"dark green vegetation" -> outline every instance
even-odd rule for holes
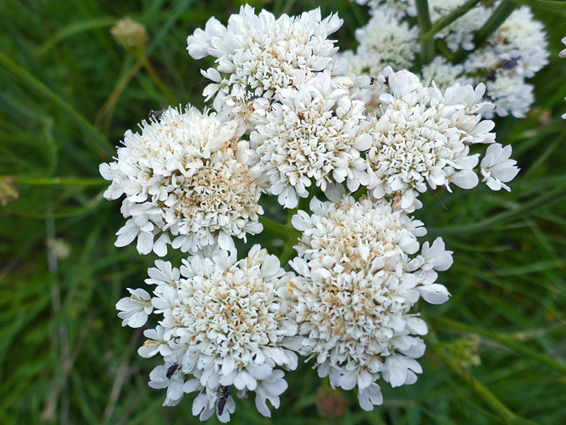
[[[90,0],[3,0],[0,4],[0,201],[0,319],[0,424],[198,424],[191,412],[191,396],[173,408],[161,408],[164,392],[146,387],[148,373],[159,359],[145,360],[136,355],[142,332],[121,328],[114,306],[127,287],[140,287],[154,256],[139,256],[134,247],[114,248],[115,232],[123,224],[118,202],[106,202],[101,195],[106,184],[98,175],[98,163],[109,160],[124,131],[171,101],[204,105],[200,93],[206,84],[198,69],[206,65],[190,59],[186,51],[186,37],[213,15],[223,21],[240,6],[235,2],[194,0],[117,2]],[[430,236],[443,235],[456,263],[439,278],[454,296],[443,306],[424,305],[421,313],[430,326],[423,374],[415,385],[392,390],[383,384],[385,404],[368,413],[360,410],[354,394],[342,393],[348,408],[340,418],[327,420],[334,424],[566,424],[566,122],[559,117],[566,109],[566,60],[557,59],[561,37],[566,35],[566,14],[560,6],[551,6],[559,11],[534,10],[549,32],[552,62],[535,77],[537,104],[525,120],[499,119],[496,126],[499,142],[512,144],[522,172],[512,184],[513,193],[494,193],[484,187],[452,194],[438,193],[447,210],[429,193],[424,198],[425,208],[415,214],[430,228]],[[249,400],[239,401],[232,424],[288,423],[325,423],[316,410],[316,389],[324,384],[306,364],[286,376],[290,386],[272,420],[260,416]],[[145,24],[150,37],[146,63],[126,54],[109,35],[111,24],[127,15]],[[346,22],[337,37],[344,48],[355,47],[354,29],[366,21],[366,10],[344,0],[322,1],[323,15],[337,10]],[[280,12],[299,12],[320,5],[313,0],[257,1],[253,5]],[[281,250],[266,237],[253,238],[277,253]],[[475,365],[469,349],[479,341],[479,365]],[[273,216],[275,209],[266,204],[266,214]],[[178,265],[181,257],[177,254],[169,258]]]

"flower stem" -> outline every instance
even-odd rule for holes
[[[270,234],[277,237],[283,239],[285,242],[289,238],[289,234],[287,230],[287,226],[276,222],[267,218],[263,216],[259,216],[259,221],[263,226],[265,231]]]
[[[432,25],[430,18],[428,0],[417,0],[415,1],[417,12],[417,19],[420,31],[421,55],[421,65],[425,65],[431,62],[434,56],[434,40],[431,38],[426,39],[425,36],[430,30]]]
[[[155,83],[159,88],[168,101],[172,106],[176,106],[177,102],[177,98],[174,96],[161,79],[153,66],[146,56],[142,54],[139,59],[144,67],[147,71]]]
[[[442,30],[471,10],[482,0],[469,0],[454,10],[454,11],[438,20],[426,33],[421,36],[421,40],[432,40],[435,34],[436,34]]]
[[[474,39],[475,49],[481,48],[488,39],[503,23],[518,6],[516,2],[509,0],[503,0],[497,7],[486,23],[476,32]]]
[[[502,0],[500,4],[495,9],[490,17],[480,29],[476,33],[474,37],[474,50],[481,48],[489,38],[503,23],[518,6],[517,2],[510,0]],[[453,62],[456,63],[463,61],[469,52],[460,49],[453,58]]]

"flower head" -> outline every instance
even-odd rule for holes
[[[533,85],[525,83],[524,77],[516,74],[504,73],[497,73],[493,80],[487,82],[487,92],[488,96],[496,106],[493,113],[503,117],[508,115],[512,115],[516,118],[524,118],[529,110],[534,100],[534,89]]]
[[[125,194],[126,198],[122,206],[122,213],[128,220],[123,228],[118,231],[117,246],[125,246],[137,238],[137,250],[144,255],[152,251],[161,256],[166,255],[168,243],[184,251],[195,252],[204,247],[217,244],[226,249],[233,249],[232,235],[243,239],[246,233],[258,234],[262,229],[257,217],[264,212],[258,204],[260,191],[249,171],[247,164],[249,151],[246,142],[237,140],[235,121],[222,121],[214,114],[203,113],[190,106],[184,112],[171,108],[166,110],[158,120],[142,121],[140,133],[127,132],[114,162],[100,165],[101,176],[113,182],[104,195],[109,199],[116,199]]]
[[[481,101],[485,88],[482,84],[477,87],[455,85],[442,92],[436,87],[424,87],[417,76],[407,71],[394,72],[388,67],[380,78],[389,87],[389,92],[380,95],[381,104],[367,131],[373,136],[372,146],[366,156],[370,181],[367,186],[374,197],[394,196],[398,201],[399,207],[409,212],[422,205],[417,199],[418,194],[426,191],[428,186],[434,190],[438,186],[444,186],[448,189],[452,183],[466,190],[477,186],[478,179],[473,170],[478,161],[478,154],[470,154],[470,145],[480,143],[490,143],[494,141],[494,134],[490,132],[495,124],[491,121],[482,120],[482,114],[492,108],[491,104]]]
[[[150,376],[150,387],[168,389],[166,404],[177,404],[185,393],[198,392],[193,405],[193,413],[204,421],[217,411],[220,420],[226,422],[235,407],[231,390],[240,397],[246,396],[248,391],[256,393],[256,407],[265,417],[270,415],[266,400],[278,408],[280,395],[286,388],[283,370],[293,370],[297,364],[297,355],[286,347],[296,337],[297,325],[286,316],[288,295],[286,285],[290,275],[281,268],[278,259],[256,244],[245,258],[239,261],[224,250],[218,250],[206,257],[200,254],[187,258],[180,269],[173,268],[169,262],[158,261],[155,268],[149,270],[150,278],[145,283],[156,285],[151,303],[155,313],[164,315],[159,326],[145,335],[150,337],[140,354],[151,356],[160,352],[165,360],[165,365],[156,367]],[[221,401],[226,404],[222,409],[217,406]]]
[[[365,124],[363,102],[351,98],[348,89],[339,84],[327,73],[321,73],[296,88],[290,88],[280,92],[280,101],[274,104],[270,111],[257,123],[255,129],[250,135],[251,145],[254,150],[254,173],[264,175],[268,182],[270,192],[278,197],[279,203],[287,208],[297,207],[298,197],[307,197],[311,179],[324,191],[331,182],[342,182],[346,180],[351,190],[356,190],[359,185],[367,183],[364,160],[360,156],[360,152],[368,148],[371,138],[366,134],[360,134],[361,127]]]
[[[360,404],[363,409],[370,410],[382,401],[379,385],[375,381],[381,376],[393,386],[414,383],[422,369],[415,359],[424,353],[425,343],[415,335],[427,334],[427,325],[411,309],[420,297],[431,303],[438,304],[447,300],[449,295],[445,287],[436,283],[437,274],[435,270],[446,270],[452,263],[451,252],[445,251],[443,241],[439,238],[431,245],[424,243],[420,255],[417,237],[427,233],[420,221],[411,220],[404,212],[394,210],[389,202],[383,200],[375,202],[366,197],[357,202],[351,197],[343,197],[338,203],[320,202],[315,197],[311,203],[312,216],[300,210],[292,220],[294,227],[303,232],[296,247],[299,256],[290,263],[298,275],[289,281],[289,291],[293,301],[292,306],[299,328],[301,354],[314,359],[320,376],[329,376],[331,385],[347,390],[357,387]]]
[[[354,70],[364,72],[373,77],[377,76],[387,65],[396,70],[409,68],[414,60],[416,54],[419,50],[418,33],[418,27],[409,28],[408,23],[399,21],[389,14],[376,9],[366,26],[356,30],[356,38],[360,44],[356,52],[354,62],[351,66]]]
[[[285,14],[277,19],[273,15],[265,10],[256,15],[253,8],[247,5],[241,8],[239,14],[231,16],[226,27],[213,17],[208,21],[204,31],[198,28],[194,34],[188,37],[188,52],[196,60],[210,55],[216,58],[217,67],[208,69],[203,75],[213,81],[203,92],[207,99],[215,97],[214,106],[217,111],[235,109],[234,113],[248,109],[248,103],[258,96],[269,100],[281,90],[293,86],[296,79],[312,73],[331,69],[333,57],[338,49],[327,37],[339,29],[343,21],[334,14],[322,20],[319,8],[292,18]]]

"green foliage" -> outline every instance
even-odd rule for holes
[[[122,224],[118,202],[104,202],[97,164],[110,158],[124,131],[171,102],[203,105],[201,93],[206,84],[199,72],[201,65],[186,54],[186,37],[213,15],[225,22],[243,1],[201,0],[115,2],[90,0],[71,0],[64,3],[52,0],[6,0],[0,3],[0,177],[0,256],[0,424],[175,424],[198,423],[192,416],[190,396],[175,408],[161,408],[164,392],[147,388],[147,375],[157,360],[140,359],[135,352],[142,340],[141,332],[121,328],[114,306],[127,287],[139,287],[155,257],[138,255],[134,247],[114,248],[114,233]],[[566,383],[566,178],[566,121],[559,118],[566,108],[566,60],[557,59],[566,14],[557,2],[548,2],[554,10],[534,9],[549,31],[553,62],[535,77],[537,104],[525,120],[499,119],[496,126],[499,141],[512,144],[522,172],[512,184],[512,193],[494,193],[485,188],[439,195],[447,210],[430,194],[424,194],[426,208],[414,214],[431,229],[430,235],[444,235],[447,247],[455,251],[453,267],[440,277],[454,296],[444,306],[426,306],[421,313],[430,326],[423,374],[415,385],[396,389],[383,385],[385,404],[368,413],[360,410],[354,394],[346,393],[347,411],[338,419],[321,419],[316,407],[317,388],[324,385],[308,364],[288,376],[289,387],[272,419],[261,418],[249,400],[239,401],[233,424],[363,424],[393,425],[522,423],[551,424],[566,423],[563,393]],[[355,47],[354,30],[368,18],[365,9],[345,0],[314,1],[256,0],[249,3],[275,11],[294,13],[321,5],[324,14],[337,10],[346,22],[336,37],[343,48]],[[150,37],[144,56],[131,57],[113,41],[109,26],[126,15],[144,24]],[[454,350],[463,350],[461,341],[480,338],[479,348],[468,356],[478,355],[481,362],[459,362]],[[251,238],[279,254],[284,247],[265,236]],[[265,204],[266,216],[283,224],[287,218],[276,215],[274,206]],[[182,255],[173,254],[171,260],[178,264]]]

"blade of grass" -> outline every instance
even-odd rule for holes
[[[437,236],[458,235],[474,233],[485,231],[490,229],[497,225],[507,222],[513,219],[533,212],[538,208],[546,206],[559,201],[566,196],[566,190],[561,187],[535,198],[531,201],[504,212],[495,215],[487,219],[471,224],[460,226],[437,228],[431,228],[428,232],[428,236]]]
[[[100,178],[66,178],[62,177],[50,178],[39,178],[19,176],[15,176],[11,178],[14,183],[22,185],[39,186],[73,186],[88,187],[95,186],[95,187],[108,185],[109,182]]]
[[[30,90],[35,92],[44,98],[57,106],[69,116],[85,134],[85,139],[80,138],[87,146],[97,153],[104,159],[108,159],[114,151],[113,147],[92,125],[88,120],[66,101],[50,89],[43,83],[18,65],[0,51],[0,66],[3,68],[15,79]]]
[[[435,352],[450,368],[463,381],[496,413],[498,414],[505,423],[512,425],[536,425],[535,423],[519,416],[513,412],[502,402],[486,387],[466,370],[460,366],[447,354],[441,349],[435,348]]]
[[[116,22],[116,18],[112,17],[104,17],[102,18],[96,18],[74,23],[62,29],[43,43],[40,47],[37,48],[34,54],[38,58],[44,55],[52,48],[61,41],[68,37],[84,32],[103,27],[111,26]]]

